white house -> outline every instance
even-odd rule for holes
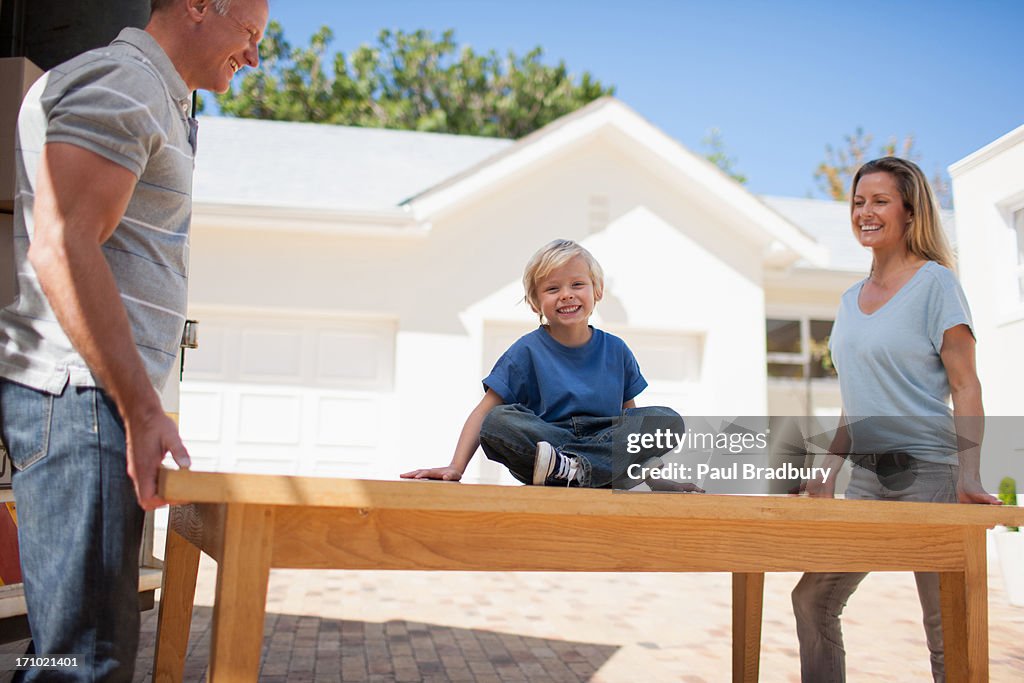
[[[534,250],[557,236],[579,240],[592,250],[608,274],[605,294],[593,323],[627,339],[651,385],[638,399],[639,404],[669,404],[685,415],[759,415],[838,414],[837,384],[811,352],[827,337],[841,292],[863,276],[870,260],[850,234],[846,205],[827,201],[754,196],[700,156],[683,147],[618,100],[606,97],[518,141],[371,129],[220,118],[202,119],[195,188],[190,308],[200,325],[200,348],[187,354],[182,392],[182,427],[197,467],[250,471],[391,478],[411,467],[446,464],[465,417],[482,394],[480,380],[507,344],[538,323],[522,300],[521,270]],[[501,471],[478,457],[467,474],[471,480],[498,481]]]
[[[959,248],[961,279],[971,304],[978,344],[978,372],[983,388],[986,413],[994,418],[987,420],[984,470],[988,486],[994,486],[1001,475],[1014,475],[1019,483],[1024,481],[1024,309],[1024,125],[950,166],[958,225],[961,236]]]

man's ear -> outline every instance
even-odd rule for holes
[[[209,4],[208,0],[187,0],[187,12],[190,19],[197,23],[202,22],[209,8]]]

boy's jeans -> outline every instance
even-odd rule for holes
[[[575,417],[556,423],[547,423],[521,404],[504,404],[492,409],[485,418],[480,431],[481,446],[487,457],[507,467],[516,479],[526,484],[531,484],[537,443],[545,440],[565,455],[577,456],[583,473],[579,484],[584,487],[598,488],[616,485],[625,489],[641,482],[627,478],[626,471],[630,464],[645,462],[667,451],[645,448],[634,454],[627,451],[627,433],[652,433],[658,429],[666,429],[681,435],[684,431],[684,421],[674,410],[664,407],[627,408],[620,417]]]
[[[793,591],[792,598],[800,647],[802,681],[817,683],[842,683],[845,679],[845,653],[839,616],[867,573],[805,573]],[[898,492],[887,488],[877,473],[866,467],[855,464],[846,494],[847,499],[895,500],[923,502],[957,503],[956,486],[959,467],[911,459],[909,466],[914,484]],[[940,683],[945,680],[939,580],[938,574],[930,572],[915,572],[934,681]]]
[[[131,481],[126,474],[125,432],[113,402],[99,389],[69,386],[57,397],[7,381],[0,380],[0,408],[2,436],[14,463],[13,486],[18,512],[20,557],[35,655],[78,655],[78,667],[59,670],[33,670],[20,672],[16,681],[132,681],[139,634],[138,562],[144,513],[137,504]]]

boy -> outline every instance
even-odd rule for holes
[[[592,255],[577,242],[556,239],[537,252],[527,265],[523,279],[526,300],[540,319],[541,327],[517,340],[503,355],[483,383],[487,393],[465,422],[451,463],[446,467],[420,469],[400,475],[404,478],[459,480],[479,445],[487,457],[506,466],[516,479],[526,484],[631,488],[642,480],[627,478],[627,467],[634,463],[644,463],[645,480],[654,490],[701,491],[695,486],[650,476],[662,464],[655,458],[666,450],[626,448],[626,434],[664,429],[678,434],[683,432],[683,418],[667,407],[636,408],[634,399],[647,385],[632,354],[623,340],[588,325],[589,318],[603,294],[603,271]]]

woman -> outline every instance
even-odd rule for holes
[[[934,198],[925,176],[914,163],[890,156],[863,164],[852,181],[851,228],[861,245],[873,251],[870,275],[844,293],[829,344],[839,377],[844,412],[826,463],[835,474],[848,455],[854,464],[846,498],[995,504],[999,501],[982,489],[979,470],[983,415],[980,384],[975,369],[975,345],[967,303],[953,271],[953,256],[940,225]],[[802,681],[820,683],[845,680],[845,660],[839,615],[866,573],[807,573],[798,583],[792,596],[800,645]],[[915,573],[935,682],[945,680],[938,574]],[[831,497],[835,491],[834,474],[826,480],[808,482],[809,495]]]

